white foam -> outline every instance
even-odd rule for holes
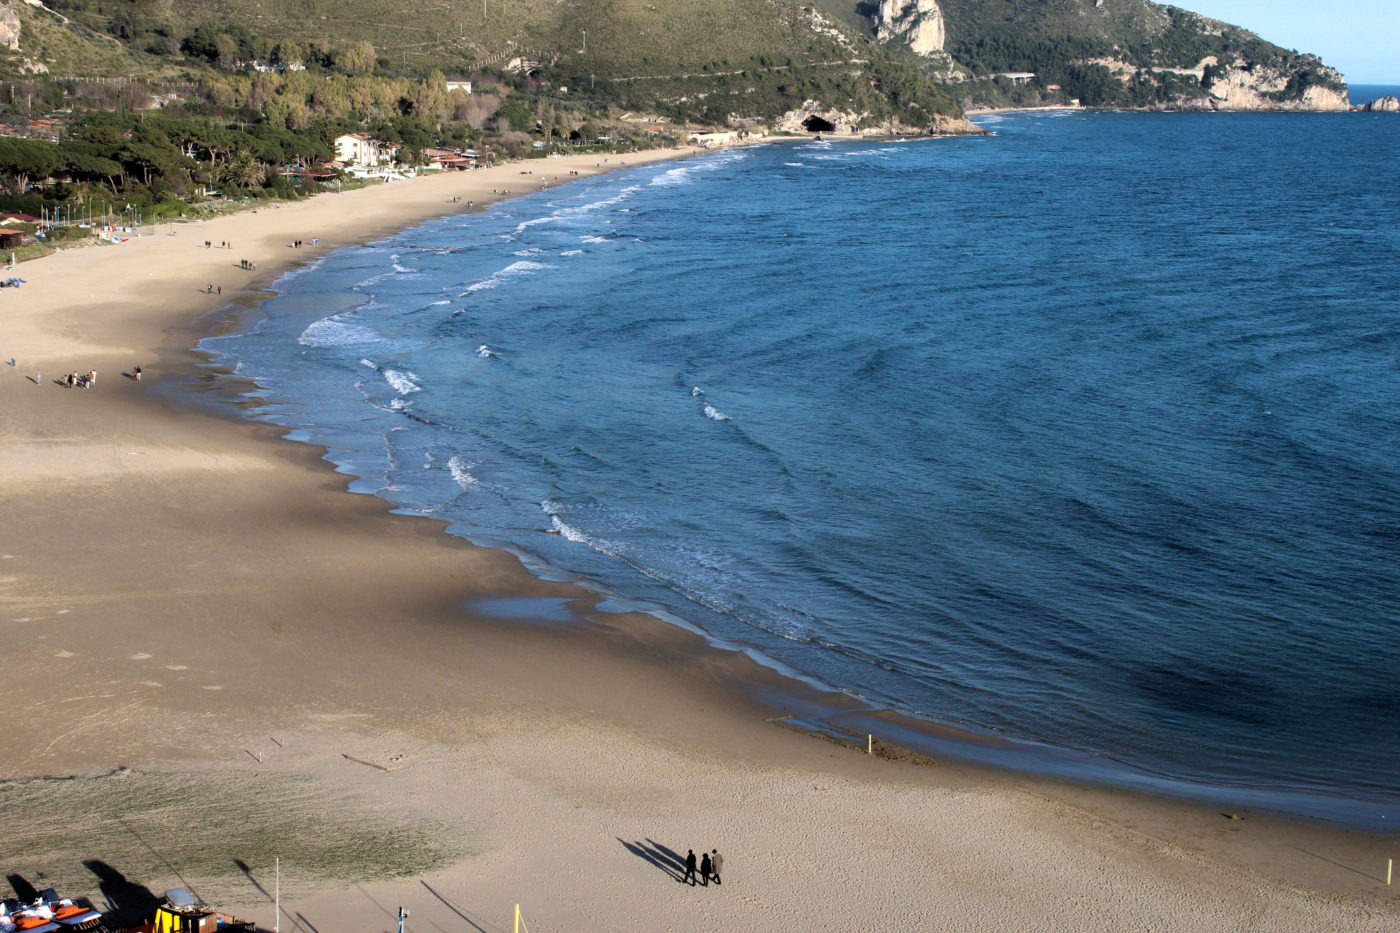
[[[682,166],[668,170],[653,178],[650,184],[654,186],[667,187],[691,183],[693,174],[703,171],[712,171],[725,167],[730,163],[746,159],[750,156],[745,150],[728,150],[709,160],[688,163]]]
[[[416,381],[416,375],[384,368],[381,372],[387,383],[402,395],[420,391],[421,387]]]
[[[560,253],[561,257],[566,257],[580,255],[587,251],[580,249],[573,249],[571,250],[567,250]]]
[[[710,404],[706,403],[704,406],[704,413],[707,418],[716,421],[724,421],[731,420],[729,416],[720,411]]]
[[[697,386],[693,386],[690,392],[692,397],[701,397],[705,395],[704,390]]]
[[[334,347],[379,342],[382,336],[369,327],[345,322],[333,316],[312,322],[297,339],[299,344],[315,347]]]
[[[548,215],[543,217],[535,218],[519,223],[514,229],[514,233],[518,234],[523,232],[529,228],[537,225],[554,222],[558,219],[556,215]]]
[[[608,237],[595,235],[584,235],[579,238],[581,242],[596,244],[608,242]]]
[[[362,358],[359,361],[360,364],[375,371],[379,370],[378,365],[368,359]]]
[[[475,283],[468,288],[466,294],[497,287],[509,279],[530,274],[542,269],[551,268],[548,264],[524,260],[520,260],[493,274],[485,279]]]
[[[464,492],[476,489],[480,484],[479,480],[469,472],[468,468],[475,465],[464,460],[459,456],[453,456],[448,463],[448,468],[453,478]]]
[[[485,359],[494,358],[495,356],[494,352],[490,349],[488,345],[483,343],[476,349],[476,356]]]

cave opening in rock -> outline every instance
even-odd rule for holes
[[[817,133],[830,133],[836,131],[836,125],[824,119],[819,116],[813,115],[804,120],[802,125],[808,132]]]

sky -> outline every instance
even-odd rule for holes
[[[1395,0],[1172,0],[1170,4],[1248,29],[1266,40],[1282,47],[1315,54],[1344,74],[1349,84],[1400,84],[1400,4]]]

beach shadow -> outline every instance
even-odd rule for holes
[[[449,901],[438,892],[426,883],[420,880],[420,884],[434,897],[473,928],[481,933],[488,933],[488,931],[454,904]]]
[[[255,878],[252,873],[250,868],[242,859],[234,859],[234,864],[247,878],[252,885],[266,898],[270,901],[276,901]]]
[[[1341,863],[1296,846],[1292,846],[1295,850],[1311,857],[1359,875],[1370,880],[1382,883],[1385,883],[1385,879]]]
[[[296,920],[295,929],[300,929],[304,928],[311,933],[321,933],[303,914],[298,912],[295,916]]]
[[[39,892],[28,880],[21,875],[14,873],[6,876],[8,881],[16,896],[22,903],[29,904],[38,898]]]
[[[202,900],[195,886],[185,879],[178,869],[133,828],[123,820],[118,818],[117,822],[166,867],[180,882],[187,891],[198,900]]]
[[[105,912],[111,920],[110,926],[119,929],[125,926],[137,925],[153,916],[162,901],[147,888],[128,879],[119,871],[102,860],[84,860],[84,866],[97,877],[100,891],[109,906]]]
[[[650,840],[629,842],[615,836],[620,844],[634,855],[659,869],[674,880],[684,883],[684,860],[679,858],[673,851]]]

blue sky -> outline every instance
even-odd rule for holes
[[[1400,3],[1395,0],[1192,0],[1172,0],[1174,5],[1246,28],[1276,45],[1318,55],[1328,64],[1342,71],[1350,84],[1400,84]]]

